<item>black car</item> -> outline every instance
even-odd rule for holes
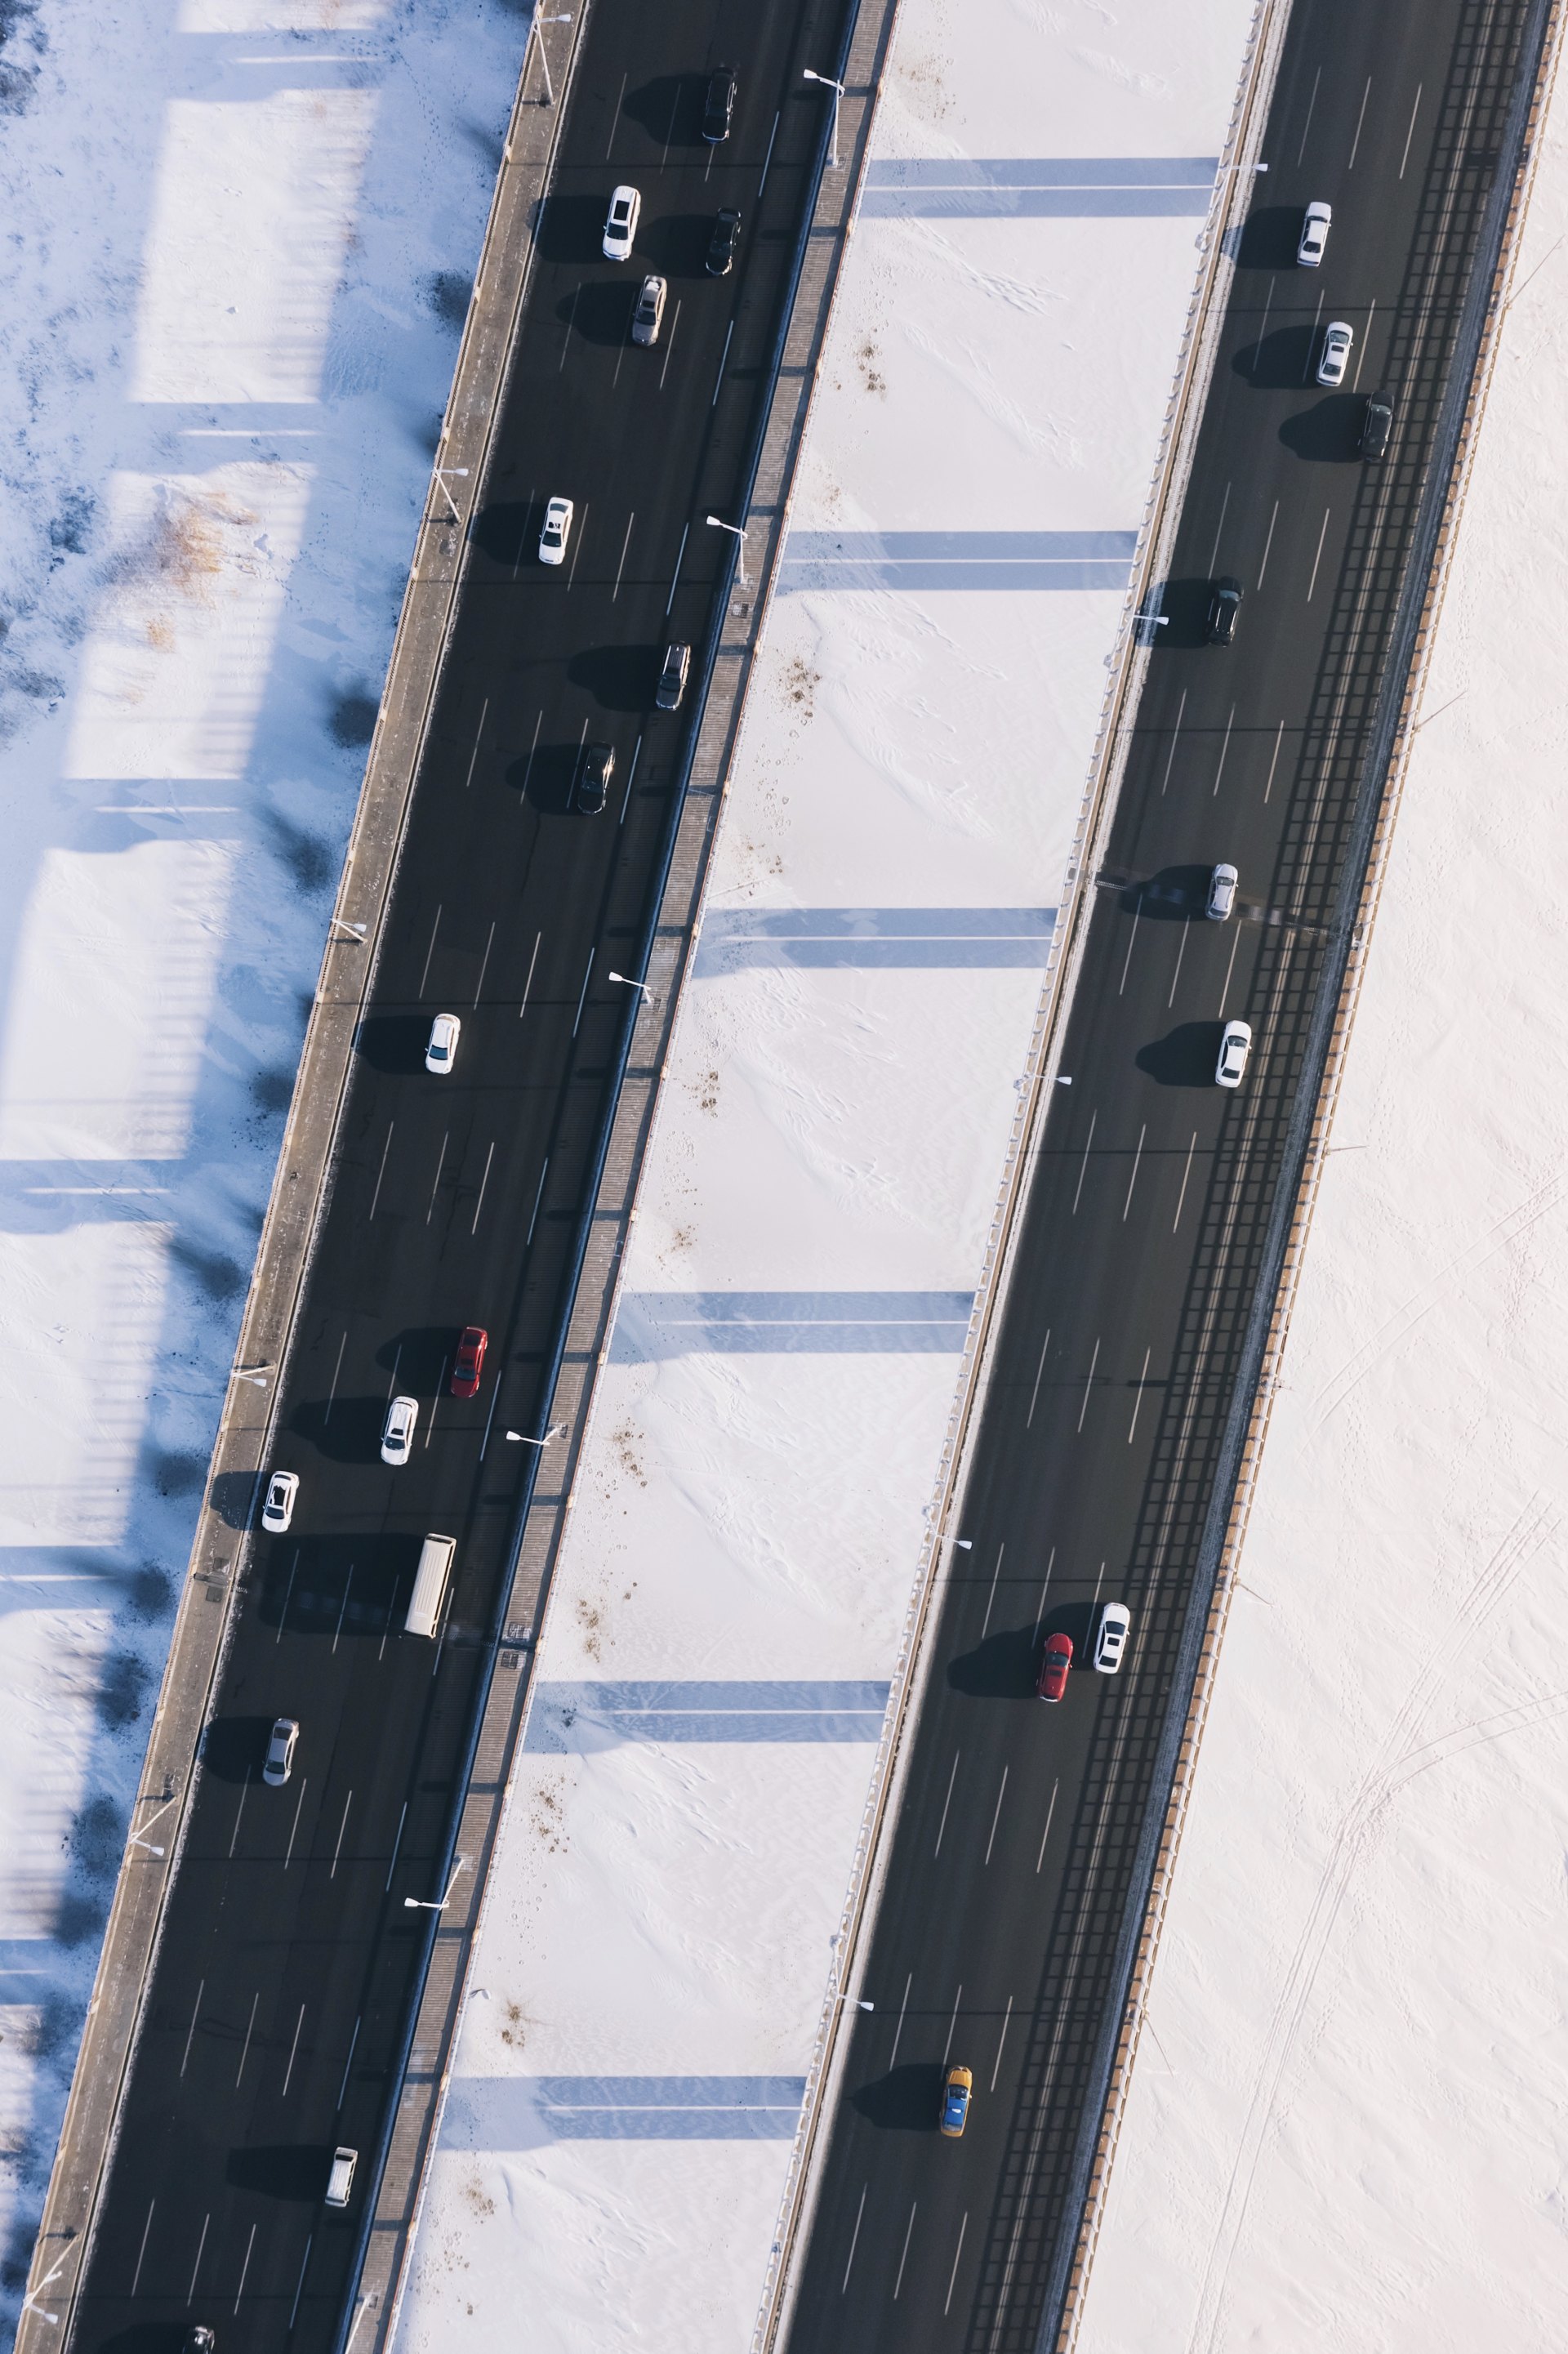
[[[584,747],[580,758],[574,797],[576,808],[584,814],[599,813],[605,809],[609,787],[614,772],[615,759],[613,747],[602,744],[588,744]]]
[[[682,643],[672,643],[667,648],[655,695],[655,705],[662,710],[673,711],[680,706],[686,686],[691,657],[691,646]]]
[[[741,225],[741,213],[734,207],[724,207],[717,213],[706,256],[706,270],[711,276],[721,277],[730,272],[736,254]]]
[[[1217,578],[1213,585],[1206,616],[1204,636],[1207,643],[1228,646],[1233,642],[1243,593],[1241,583],[1231,576]]]
[[[737,70],[733,65],[720,65],[713,69],[707,84],[703,120],[703,138],[711,143],[719,143],[728,139],[736,93]]]
[[[1393,409],[1390,394],[1379,390],[1369,398],[1359,444],[1360,454],[1365,460],[1372,461],[1381,461],[1386,453],[1393,429]]]

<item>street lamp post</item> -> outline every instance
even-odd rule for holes
[[[747,585],[744,565],[747,527],[731,525],[710,514],[705,519],[707,525],[736,536],[739,542],[738,585],[744,588]]]
[[[844,94],[844,85],[832,78],[816,72],[810,69],[804,69],[802,79],[830,88],[833,93],[831,140],[830,168],[838,168],[840,161],[837,143],[840,102]]]
[[[535,13],[531,19],[519,84],[520,89],[526,71],[528,58],[535,33],[538,33],[538,46],[546,94],[546,102],[553,105],[554,98],[541,27],[546,24],[561,24],[570,22],[569,14],[546,17]]]
[[[529,1445],[538,1447],[546,1446],[565,1433],[567,1426],[564,1422],[550,1426],[543,1437],[532,1437],[510,1429],[506,1430],[504,1437],[506,1441]]]
[[[460,1855],[456,1860],[452,1872],[442,1896],[439,1901],[422,1900],[408,1897],[404,1899],[405,1909],[429,1909],[439,1913],[445,1910],[450,1901],[457,1879],[466,1865],[466,1859]]]
[[[606,975],[609,981],[640,991],[645,1002],[651,1006],[656,1002],[651,990],[645,982],[611,970]]]
[[[447,477],[466,479],[470,470],[465,467],[442,468],[438,466],[434,471],[435,478],[450,510],[451,519],[461,524],[461,517],[455,501],[447,486]]]

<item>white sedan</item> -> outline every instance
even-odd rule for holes
[[[426,1049],[425,1065],[428,1071],[438,1076],[450,1075],[461,1031],[461,1017],[441,1013],[434,1020]]]
[[[390,1403],[386,1420],[381,1445],[381,1459],[394,1468],[405,1466],[408,1459],[418,1411],[417,1399],[405,1395],[397,1395]]]
[[[1226,921],[1234,910],[1239,878],[1237,868],[1230,863],[1219,863],[1212,871],[1209,892],[1204,913],[1209,920]]]
[[[1130,1628],[1130,1616],[1127,1606],[1112,1602],[1104,1606],[1097,1628],[1093,1660],[1094,1669],[1107,1674],[1116,1673],[1121,1666]]]
[[[261,1514],[262,1527],[270,1533],[285,1533],[289,1528],[300,1485],[299,1475],[291,1471],[275,1470],[269,1480]]]
[[[641,196],[637,187],[621,184],[613,191],[602,240],[602,252],[608,260],[622,261],[630,259],[640,217]]]
[[[1223,1088],[1234,1089],[1239,1087],[1245,1072],[1253,1035],[1250,1025],[1242,1021],[1230,1021],[1224,1026],[1215,1072],[1215,1084]]]
[[[574,504],[569,498],[556,495],[548,501],[538,548],[539,560],[546,565],[557,566],[563,563],[574,516]]]
[[[1337,387],[1343,383],[1353,344],[1353,327],[1343,321],[1330,323],[1326,331],[1323,347],[1317,371],[1317,381],[1325,387]]]
[[[1316,267],[1321,263],[1332,218],[1332,209],[1329,204],[1320,200],[1310,203],[1306,209],[1297,257],[1298,266]]]

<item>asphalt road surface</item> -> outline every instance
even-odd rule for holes
[[[73,2348],[174,2349],[192,2323],[213,2326],[222,2353],[330,2347],[345,2307],[376,2146],[417,1982],[431,1900],[513,1546],[527,1450],[504,1432],[536,1433],[591,1160],[630,1005],[611,970],[633,970],[696,700],[673,716],[652,707],[665,642],[704,642],[733,546],[704,516],[733,514],[759,416],[826,105],[800,69],[830,70],[842,41],[844,0],[800,0],[759,10],[735,0],[596,0],[573,85],[504,405],[348,1098],[328,1210],[285,1377],[276,1461],[302,1478],[290,1534],[255,1541],[70,2338]],[[401,1632],[422,1535],[454,1535],[458,1562],[440,1640]],[[642,217],[632,260],[606,262],[599,249],[611,187],[624,178],[641,188]],[[715,149],[700,136],[705,73],[720,60],[740,68],[733,136]],[[618,764],[603,814],[575,814],[571,791],[583,743],[612,745]],[[490,1355],[477,1396],[459,1401],[447,1388],[459,1329],[485,1326]],[[410,1461],[389,1469],[378,1452],[387,1400],[406,1392],[420,1407]],[[645,271],[670,281],[660,344],[630,344],[631,302]],[[274,1789],[259,1774],[269,1727],[280,1713],[302,1724],[291,1780]],[[560,493],[577,505],[565,564],[547,570],[536,557],[545,501]],[[717,280],[704,266],[715,211],[729,203],[744,213],[737,268]],[[323,2205],[332,2150],[341,2143],[365,2154],[347,2211]],[[452,1075],[424,1069],[431,1017],[447,1010],[463,1022]]]
[[[1297,0],[1183,517],[1064,1054],[1003,1326],[957,1552],[931,1637],[936,1656],[863,1980],[875,2014],[857,2017],[788,2343],[796,2354],[923,2349],[1017,2354],[1055,2342],[1065,2250],[1077,2232],[1073,2153],[1104,2092],[1091,2061],[1122,1999],[1112,1961],[1151,1803],[1156,1745],[1174,1703],[1176,1657],[1318,991],[1390,629],[1520,50],[1522,0],[1406,0],[1379,7]],[[1131,1649],[1118,1676],[1096,1674],[1086,1655],[1102,1605],[1130,1606]],[[950,2062],[974,2072],[973,2106],[961,2141],[938,2137],[939,2085]],[[1202,642],[1210,582],[1230,574],[1245,589],[1234,645]],[[1077,1654],[1061,1705],[1033,1693],[1044,1637],[1067,1632]],[[1355,454],[1369,393],[1392,391],[1397,422],[1381,466]],[[1251,1061],[1236,1093],[1213,1084],[1223,1021],[1253,1025]],[[1335,214],[1321,268],[1295,266],[1303,207],[1323,197]],[[1343,388],[1313,381],[1329,323],[1356,331]],[[1239,907],[1227,923],[1202,915],[1213,864],[1240,868]]]

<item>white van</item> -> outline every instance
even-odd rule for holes
[[[334,2150],[325,2199],[327,2206],[340,2209],[348,2206],[357,2157],[356,2150],[340,2146]]]
[[[440,1620],[455,1552],[455,1540],[449,1536],[431,1533],[425,1538],[405,1623],[405,1631],[433,1639]]]

